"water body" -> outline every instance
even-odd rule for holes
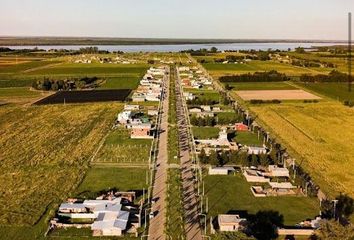
[[[338,45],[338,43],[315,43],[308,42],[304,43],[238,43],[216,44],[183,44],[161,45],[67,45],[57,46],[53,45],[43,46],[6,46],[12,49],[32,49],[36,47],[46,50],[55,49],[79,50],[81,48],[91,46],[96,47],[100,50],[104,50],[112,52],[114,51],[133,52],[177,52],[190,49],[197,50],[203,48],[210,49],[211,47],[215,47],[222,51],[227,50],[261,50],[276,49],[283,50],[294,49],[298,47],[309,48],[316,46],[323,46]]]

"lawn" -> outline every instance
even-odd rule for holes
[[[260,210],[272,210],[279,211],[284,217],[284,223],[287,225],[293,225],[308,218],[313,218],[319,214],[319,203],[317,199],[304,197],[275,197],[257,198],[253,196],[250,189],[251,185],[247,183],[243,176],[239,174],[235,176],[207,176],[205,179],[205,189],[209,202],[209,215],[214,217],[220,214],[236,211],[247,211],[248,214],[254,214]]]
[[[33,80],[29,79],[4,79],[0,77],[0,88],[20,87],[30,87],[32,83]]]
[[[219,103],[220,99],[220,95],[217,91],[213,90],[209,90],[193,89],[184,89],[185,92],[189,92],[194,94],[198,99],[203,100],[208,100],[213,101]]]
[[[296,158],[296,162],[302,166],[320,186],[323,191],[333,197],[339,194],[340,192],[349,194],[352,198],[354,195],[354,176],[352,173],[352,168],[354,161],[354,142],[349,140],[354,138],[354,111],[334,101],[314,104],[292,103],[277,105],[254,106],[250,108],[257,116],[257,122],[266,127],[276,139],[284,144],[292,156]]]
[[[148,185],[146,183],[146,177],[149,170],[140,167],[138,168],[120,168],[112,166],[92,166],[88,171],[82,183],[76,191],[80,195],[81,193],[88,192],[97,193],[101,191],[116,188],[120,191],[142,190],[148,188]]]
[[[297,88],[285,82],[239,82],[237,83],[225,83],[225,85],[227,84],[231,87],[236,91],[239,90],[292,90],[297,89]]]
[[[214,139],[218,138],[218,137],[220,130],[219,128],[215,127],[193,127],[192,129],[194,137],[197,139]]]
[[[299,85],[303,87],[318,93],[339,101],[349,100],[354,101],[354,84],[352,87],[352,92],[348,92],[348,84],[346,83],[296,83]]]
[[[234,141],[243,145],[252,146],[262,146],[262,138],[258,139],[258,135],[250,131],[239,131],[236,134],[236,138],[235,136]]]
[[[122,163],[127,164],[131,163],[148,164],[151,146],[152,140],[146,139],[131,139],[129,130],[122,128],[118,128],[110,133],[107,137],[102,148],[98,153],[93,162],[106,163]]]
[[[59,202],[70,194],[77,186],[86,171],[90,158],[101,140],[109,130],[117,110],[122,108],[121,104],[111,104],[106,104],[46,106],[35,106],[23,108],[12,106],[4,106],[0,108],[0,146],[1,150],[0,181],[0,225],[20,226],[18,225],[31,226],[37,222],[47,210],[51,210],[51,204]]]

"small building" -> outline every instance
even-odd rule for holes
[[[157,116],[158,114],[158,110],[156,109],[149,109],[148,111],[148,115],[151,116]]]
[[[267,154],[267,149],[264,147],[248,147],[248,150],[247,151],[249,155],[255,154],[253,155]]]
[[[232,167],[214,167],[210,166],[209,169],[209,175],[227,175],[231,172],[233,172],[236,170]]]
[[[194,108],[190,108],[189,111],[191,113],[200,113],[203,111],[199,108],[195,107]]]
[[[101,212],[99,213],[97,218],[93,224],[91,226],[91,230],[93,230],[93,236],[122,236],[127,227],[127,225],[129,217],[129,212],[125,211],[112,211],[110,212]]]
[[[125,111],[136,111],[140,110],[140,106],[138,105],[125,105],[124,108]]]
[[[121,124],[126,124],[129,120],[130,118],[131,120],[132,112],[130,111],[124,111],[120,113],[119,113],[117,117],[117,121]]]
[[[131,130],[131,138],[134,139],[152,139],[153,137],[151,133],[151,124],[149,123],[144,123],[142,124],[136,125],[132,125]]]
[[[219,229],[220,231],[235,232],[244,229],[246,225],[248,219],[242,218],[241,219],[239,215],[225,214],[219,214],[218,217],[218,221]]]
[[[287,168],[279,167],[276,165],[269,165],[268,168],[268,173],[269,177],[283,177],[288,178],[290,177],[289,170]]]
[[[133,102],[144,102],[146,98],[144,94],[133,94],[132,99]]]
[[[235,130],[238,131],[248,131],[249,130],[248,126],[242,123],[236,123],[235,126]]]
[[[211,112],[211,106],[207,105],[202,105],[200,106],[203,111],[207,112]]]

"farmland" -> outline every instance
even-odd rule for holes
[[[282,100],[304,100],[319,99],[321,98],[317,96],[303,90],[247,90],[245,91],[236,91],[237,95],[238,95],[244,100],[260,99],[261,100],[271,100],[275,99]]]
[[[0,108],[0,122],[1,170],[1,194],[0,198],[1,206],[1,224],[9,224],[13,226],[27,226],[35,224],[52,204],[62,200],[75,189],[80,182],[87,168],[90,157],[97,147],[98,143],[106,134],[117,110],[123,106],[119,104],[108,105],[98,104],[88,105],[45,106],[37,107],[20,108],[13,106],[5,106]]]
[[[131,91],[128,89],[122,89],[118,90],[101,90],[79,91],[61,91],[54,94],[35,103],[37,105],[53,104],[70,103],[77,103],[96,102],[119,101],[123,101],[127,98]]]
[[[225,213],[240,212],[244,214],[254,214],[260,210],[272,210],[279,211],[284,217],[284,221],[285,225],[293,225],[308,218],[313,218],[319,213],[318,200],[314,198],[302,197],[275,197],[257,198],[253,196],[250,189],[251,185],[244,179],[242,175],[238,174],[234,176],[207,176],[205,179],[205,190],[209,200],[209,216],[215,217],[218,214]]]
[[[305,168],[324,191],[331,196],[335,196],[340,192],[344,192],[354,196],[354,177],[351,171],[351,167],[354,161],[354,146],[352,141],[348,141],[348,139],[353,139],[354,128],[352,123],[354,122],[354,112],[341,104],[334,102],[324,102],[326,103],[311,104],[289,103],[285,105],[278,105],[256,106],[250,108],[257,115],[257,122],[261,122],[275,135],[277,139],[284,143],[290,152],[295,157],[298,164]]]
[[[296,83],[299,85],[303,87],[318,93],[325,96],[329,97],[335,100],[343,101],[348,100],[354,101],[354,91],[350,92],[348,92],[348,84],[346,83]]]

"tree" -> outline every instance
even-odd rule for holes
[[[250,217],[250,229],[252,234],[256,239],[267,240],[275,239],[278,237],[277,228],[283,226],[283,224],[284,220],[283,215],[279,214],[279,212],[270,210],[271,211],[258,211],[255,215]]]
[[[327,219],[332,219],[334,214],[333,209],[334,209],[333,206],[333,202],[329,200],[326,199],[321,201],[321,217]]]
[[[254,154],[252,154],[251,157],[251,166],[257,167],[258,165],[258,156]]]
[[[268,156],[267,154],[260,154],[259,156],[260,164],[263,166],[267,166],[269,165],[269,161]]]
[[[216,151],[212,150],[210,153],[209,158],[209,163],[214,166],[218,166],[219,164],[218,153]]]
[[[354,210],[354,202],[352,198],[345,194],[341,194],[335,199],[338,200],[338,201],[336,205],[336,214],[340,220],[347,220],[353,212]]]
[[[295,52],[298,53],[305,53],[305,49],[302,47],[297,47],[296,49],[295,47]]]
[[[199,155],[199,158],[202,163],[205,164],[208,162],[208,158],[205,152],[204,148],[203,147]]]
[[[216,47],[212,47],[210,50],[210,52],[215,53],[216,53],[218,49]]]
[[[326,221],[322,222],[317,234],[320,238],[324,240],[328,239],[333,240],[350,240],[354,239],[354,227],[350,225],[344,226],[333,220],[331,221]]]

